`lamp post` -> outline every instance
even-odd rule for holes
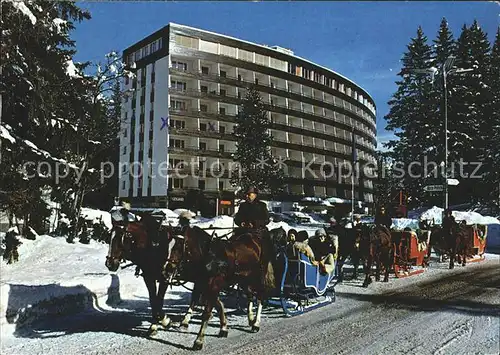
[[[447,175],[448,161],[448,103],[447,78],[448,74],[469,72],[474,69],[453,68],[456,57],[450,55],[442,65],[440,70],[434,67],[426,68],[421,68],[409,69],[409,72],[415,73],[426,74],[431,75],[431,83],[434,83],[434,76],[439,73],[443,79],[444,113],[444,120],[445,142],[445,161],[444,163],[445,174],[444,190],[445,200],[444,205],[446,210],[449,204],[448,191],[448,179]]]

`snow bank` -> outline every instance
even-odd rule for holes
[[[119,297],[111,300],[113,294],[121,294],[121,297],[134,294],[139,287],[145,287],[141,281],[136,279],[131,269],[121,270],[118,276],[110,274],[104,264],[108,249],[106,245],[100,243],[80,244],[69,244],[62,238],[55,238],[44,235],[33,241],[24,239],[19,249],[19,263],[2,266],[2,283],[0,287],[0,323],[3,335],[14,332],[15,328],[40,316],[80,311],[89,307],[105,308],[107,303],[119,301]]]
[[[480,224],[485,225],[496,224],[500,224],[500,221],[496,218],[487,216],[483,216],[477,212],[469,211],[452,211],[452,215],[454,216],[457,221],[465,220],[467,224]],[[442,224],[442,214],[445,209],[438,207],[434,206],[429,209],[420,209],[413,211],[409,212],[409,217],[416,219],[420,218],[432,220],[433,219],[436,224]]]
[[[417,219],[403,218],[393,218],[392,221],[392,225],[391,227],[397,230],[404,230],[404,229],[409,227],[413,230],[415,230],[419,228],[419,222]]]
[[[209,219],[197,217],[196,219],[191,222],[191,225],[195,225],[199,227],[210,231],[210,228],[214,228],[215,233],[218,235],[222,235],[231,231],[231,230],[237,226],[233,222],[233,217],[224,215]],[[298,231],[302,231],[303,230],[308,232],[309,236],[312,236],[318,228],[310,225],[303,225],[291,226],[284,222],[271,222],[266,226],[269,230],[282,227],[286,232],[292,228]]]
[[[7,128],[6,128],[2,125],[0,125],[0,137],[10,141],[11,143],[15,143],[15,140],[10,133]]]
[[[102,219],[107,228],[111,229],[112,227],[111,215],[109,212],[105,211],[88,208],[82,208],[81,211],[81,216],[88,220],[92,220],[92,223],[98,222],[99,219]]]

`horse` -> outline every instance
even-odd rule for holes
[[[453,269],[454,265],[455,257],[456,257],[458,263],[466,267],[466,260],[469,255],[469,245],[471,245],[471,234],[465,222],[460,224],[455,222],[452,228],[452,233],[448,236],[450,245],[450,262],[449,269]]]
[[[159,228],[158,222],[150,216],[146,214],[139,220],[120,222],[112,218],[112,226],[111,236],[108,253],[105,264],[108,269],[113,272],[117,271],[122,261],[127,260],[132,262],[138,266],[142,271],[142,275],[148,291],[152,315],[151,325],[148,330],[149,335],[154,336],[157,332],[159,324],[166,329],[169,325],[171,321],[163,311],[163,303],[168,284],[161,272],[163,265],[168,254],[169,236],[163,233],[159,236],[157,245],[151,240],[149,231],[153,228]]]
[[[196,226],[194,226],[184,229],[183,235],[176,234],[171,241],[168,256],[165,264],[163,270],[164,277],[172,283],[174,278],[184,281],[193,283],[194,285],[189,306],[180,324],[181,328],[188,328],[191,319],[195,308],[199,303],[202,290],[202,284],[200,281],[207,277],[205,270],[207,260],[214,257],[214,251],[224,246],[229,241],[218,238],[214,238],[204,230]],[[269,237],[274,245],[286,244],[286,233],[281,227],[272,230],[268,232]],[[220,321],[220,330],[219,337],[227,337],[227,322],[225,318],[221,316]],[[218,298],[215,304],[220,316],[224,315],[222,311],[223,304]],[[253,311],[251,302],[249,305],[249,318],[252,318]]]
[[[380,281],[380,275],[381,265],[382,263],[385,269],[384,274],[384,282],[388,282],[392,258],[393,246],[390,230],[383,226],[377,226],[373,227],[362,227],[361,250],[367,255],[366,260],[364,265],[365,279],[363,283],[363,287],[367,287],[372,282],[371,275],[372,264],[375,260],[376,266],[376,272],[375,277],[376,281]]]
[[[449,270],[454,268],[455,259],[464,266],[466,265],[466,260],[469,251],[468,248],[470,244],[470,234],[466,227],[456,222],[452,225],[450,233],[448,233],[440,226],[433,227],[431,233],[431,244],[428,249],[432,246],[442,261],[445,255],[449,255]]]
[[[362,230],[359,225],[352,229],[347,229],[339,226],[334,231],[326,230],[330,234],[338,235],[338,242],[339,246],[338,255],[337,267],[336,271],[339,283],[343,281],[344,277],[343,267],[349,256],[354,267],[352,279],[357,279],[358,275],[357,273],[360,262],[363,257],[360,246],[361,246]]]
[[[203,282],[202,295],[205,305],[202,317],[202,324],[200,330],[193,346],[193,350],[199,350],[203,347],[206,328],[211,317],[213,307],[219,303],[219,293],[223,288],[237,283],[249,295],[248,320],[253,332],[258,332],[260,328],[262,305],[267,293],[275,288],[274,271],[272,265],[274,248],[269,233],[257,230],[248,230],[247,232],[237,236],[226,243],[220,243],[215,248],[211,248],[211,254],[206,266],[206,278]],[[253,316],[253,304],[251,295],[255,295],[257,299],[257,314]],[[225,320],[224,308],[221,302],[220,307],[220,318]]]

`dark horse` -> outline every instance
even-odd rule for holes
[[[271,261],[275,258],[273,245],[269,233],[256,230],[249,230],[223,243],[219,243],[211,249],[210,255],[206,267],[206,278],[202,284],[202,297],[205,306],[202,318],[202,324],[193,348],[197,351],[203,347],[206,328],[211,317],[214,305],[220,304],[219,295],[221,290],[231,285],[238,284],[249,296],[248,319],[253,332],[259,331],[261,318],[262,304],[266,297],[268,292],[274,290],[275,286],[274,273]],[[257,300],[257,312],[255,318],[253,314],[253,305],[251,295],[255,295]],[[220,305],[221,319],[225,319],[224,308]]]
[[[140,221],[136,219],[132,221],[117,221],[113,219],[113,225],[108,253],[105,264],[110,271],[117,271],[121,262],[126,260],[130,261],[139,267],[142,271],[142,275],[148,291],[150,304],[152,312],[152,318],[151,325],[148,331],[150,335],[155,335],[157,331],[157,325],[160,324],[166,329],[170,323],[170,320],[163,311],[163,306],[164,298],[168,285],[161,272],[163,266],[168,255],[169,237],[163,233],[159,234],[158,243],[154,243],[149,236],[148,230],[152,228],[159,228],[159,222],[149,215],[144,213]]]
[[[449,264],[449,269],[453,269],[454,267],[455,260],[465,266],[469,251],[469,245],[472,245],[471,241],[472,235],[465,224],[455,222],[452,225],[450,233],[448,233],[441,227],[433,227],[431,234],[431,243],[437,253],[441,255],[448,254],[450,259]]]
[[[371,276],[372,268],[372,264],[375,260],[376,266],[376,272],[375,277],[376,281],[380,281],[380,276],[381,264],[383,264],[385,269],[384,274],[384,282],[388,282],[392,259],[393,245],[390,230],[383,226],[367,227],[363,226],[362,229],[361,248],[367,255],[366,261],[364,266],[365,276],[363,287],[367,287],[372,281]]]
[[[328,234],[333,234],[338,236],[339,251],[336,273],[337,271],[338,282],[342,282],[344,278],[343,266],[349,257],[354,268],[352,278],[357,280],[358,272],[358,268],[361,260],[366,258],[366,256],[362,255],[362,251],[367,250],[361,248],[362,230],[360,225],[359,225],[352,229],[347,229],[342,227],[338,227],[333,231],[328,230]]]

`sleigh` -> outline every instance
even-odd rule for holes
[[[427,238],[421,238],[425,240],[420,240],[415,232],[411,231],[396,231],[391,233],[394,247],[394,270],[396,277],[401,278],[423,273],[427,265],[427,261],[428,247],[429,243]]]
[[[477,262],[485,260],[485,254],[487,234],[487,226],[483,225],[476,225],[467,225],[467,231],[469,234],[469,239],[468,237],[469,244],[467,248],[468,254],[467,262]]]
[[[277,262],[280,267],[277,271],[280,275],[278,283],[277,297],[272,298],[269,303],[276,305],[281,306],[286,316],[291,316],[301,314],[308,311],[322,307],[335,301],[334,276],[334,271],[336,267],[336,257],[330,257],[329,272],[325,272],[325,268],[320,265],[313,264],[309,257],[303,253],[299,252],[293,252],[288,248],[284,250],[278,255]]]

